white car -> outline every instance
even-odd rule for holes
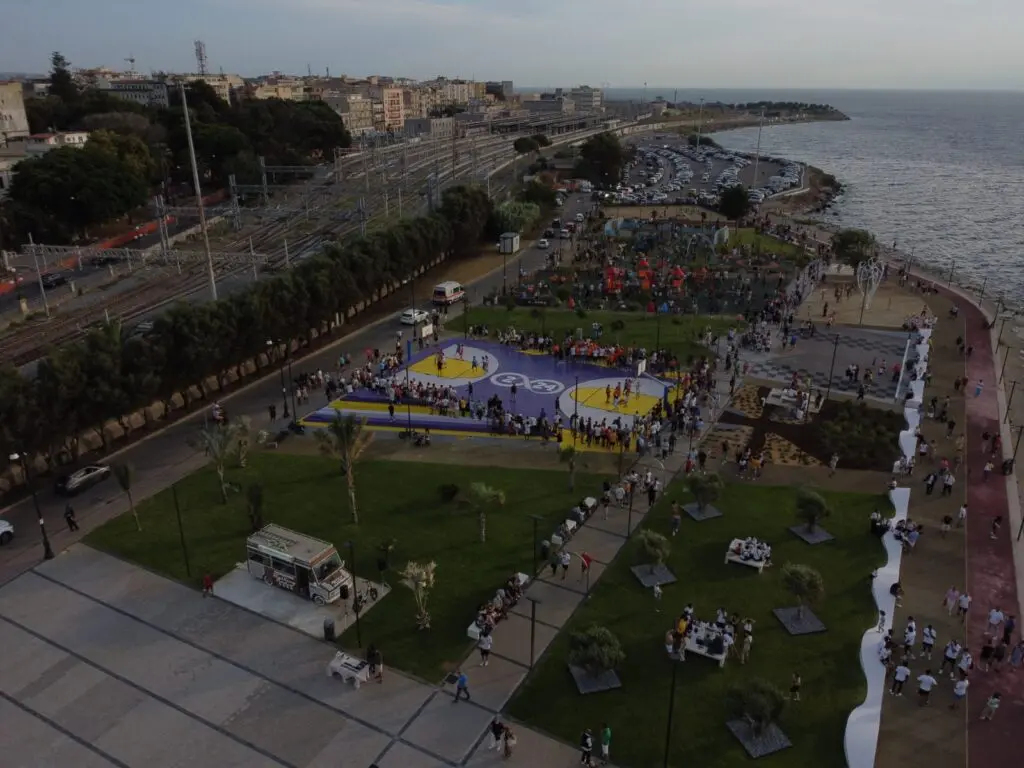
[[[14,529],[13,525],[4,519],[0,517],[0,545],[8,544],[13,538],[14,534]]]
[[[575,218],[576,222],[580,223],[584,222],[585,218],[583,213],[576,213]]]
[[[547,239],[541,239],[537,241],[537,248],[543,250],[549,248],[550,244]]]
[[[407,309],[402,314],[399,321],[404,325],[416,325],[425,322],[429,319],[429,315],[425,310],[411,309]]]

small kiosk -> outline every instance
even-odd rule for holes
[[[290,530],[271,523],[247,538],[247,568],[251,576],[266,583],[295,593],[319,605],[331,604],[352,590],[351,574],[343,569],[344,564],[334,545]]]

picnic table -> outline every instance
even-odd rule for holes
[[[768,562],[767,560],[744,559],[740,553],[744,544],[744,540],[740,539],[733,539],[727,550],[725,558],[725,564],[734,563],[754,568],[761,574]]]

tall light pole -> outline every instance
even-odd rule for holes
[[[44,559],[49,560],[54,558],[54,553],[49,540],[42,511],[38,499],[37,493],[33,484],[28,465],[27,456],[23,453],[13,453],[9,455],[9,460],[13,463],[21,463],[26,484],[30,491],[34,507],[39,523],[44,553]]]
[[[754,165],[752,187],[757,185],[760,150],[764,116],[764,109],[762,109],[760,114],[756,147]]]
[[[702,127],[702,118],[704,102],[703,97],[699,101],[699,112],[697,130],[697,147],[699,148],[701,143]]]
[[[357,642],[357,647],[362,648],[360,620],[360,613],[362,609],[358,588],[358,584],[355,569],[355,550],[353,541],[349,539],[346,543],[349,552],[350,564],[349,570],[352,577],[353,587],[353,611],[355,615],[355,622]]]
[[[280,380],[282,395],[283,410],[282,414],[285,419],[290,418],[287,395],[288,391],[285,381],[285,368],[286,360],[282,354],[281,362],[279,370],[280,374]],[[274,345],[272,339],[267,339],[266,344],[269,355]]]
[[[836,334],[833,343],[834,347],[831,362],[829,376],[825,398],[822,404],[824,406],[830,395],[831,388],[838,347],[840,339],[839,334]],[[808,400],[808,410],[811,403]]]
[[[665,746],[663,764],[663,768],[669,768],[669,757],[671,742],[673,716],[674,712],[674,703],[677,685],[677,672],[679,663],[673,659],[672,666],[671,686],[667,718]],[[680,653],[684,652],[681,647]]]
[[[185,127],[194,187],[207,265],[211,300],[217,301],[216,277],[213,264],[202,192],[195,151],[186,94],[183,81],[179,80],[178,84],[184,117]]]

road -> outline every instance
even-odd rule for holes
[[[206,460],[186,444],[186,439],[194,434],[208,414],[197,412],[111,457],[111,461],[132,463],[136,472],[132,493],[136,502],[155,494],[204,465]],[[79,534],[68,533],[62,519],[66,500],[57,496],[47,487],[37,493],[38,502],[55,550],[59,552],[79,539],[81,535],[126,509],[123,495],[111,479],[71,501],[82,529]],[[38,522],[31,498],[3,510],[0,514],[15,526],[15,540],[0,549],[0,585],[38,563],[42,556]],[[307,357],[295,366],[294,373],[319,369],[334,370],[340,352],[351,354],[360,360],[366,348],[390,348],[400,327],[397,312],[378,323],[341,339],[338,343]],[[268,428],[268,406],[272,403],[280,407],[281,391],[279,375],[275,372],[223,401],[230,414],[250,416],[256,429]],[[529,241],[518,255],[508,260],[508,283],[514,283],[518,268],[532,273],[545,264],[548,253]],[[502,272],[501,268],[467,286],[471,302],[502,286]],[[573,219],[577,213],[588,213],[592,205],[587,195],[573,195],[568,198],[560,212],[563,219]],[[460,328],[453,320],[461,315],[462,308],[457,305],[450,308],[448,328]],[[427,285],[416,293],[428,297]],[[429,309],[429,301],[418,302],[420,308]],[[312,403],[307,409],[313,411],[318,404]]]

